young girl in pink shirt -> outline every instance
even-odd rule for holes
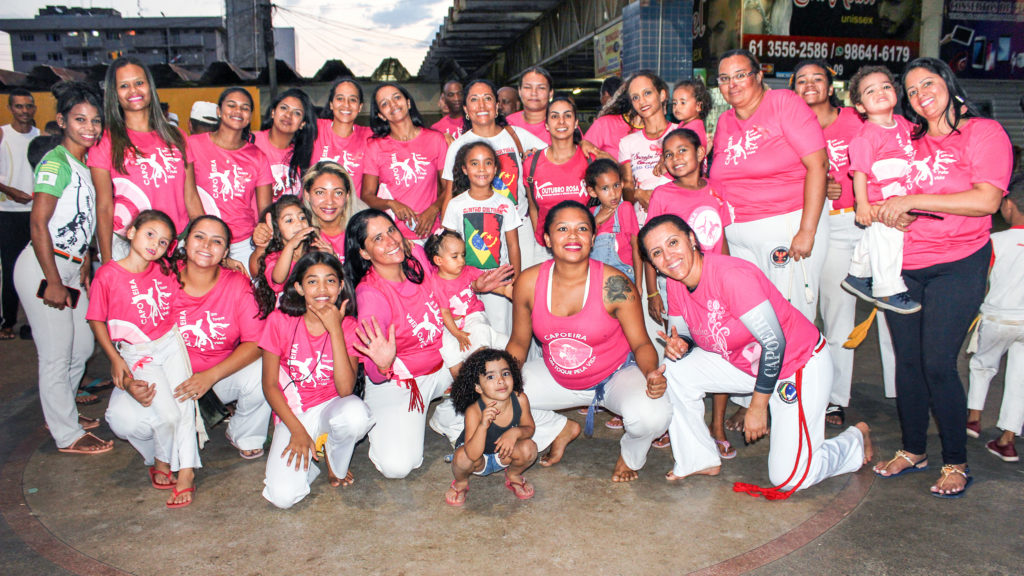
[[[373,134],[369,128],[355,123],[364,101],[364,94],[361,85],[350,76],[338,80],[333,84],[326,103],[323,108],[323,117],[317,121],[317,133],[313,158],[318,161],[328,161],[340,164],[350,176],[354,186],[349,188],[358,197],[361,191],[364,160],[368,139]]]
[[[269,124],[271,128],[254,133],[254,144],[267,156],[274,179],[272,192],[274,201],[284,195],[301,195],[301,176],[310,166],[313,149],[317,134],[317,125],[313,105],[308,95],[300,89],[292,88],[285,91],[272,101],[262,123],[263,127]]]
[[[110,360],[112,379],[116,387],[105,415],[112,431],[119,437],[129,441],[139,452],[148,466],[151,485],[158,490],[173,490],[166,504],[169,509],[190,505],[194,494],[194,469],[200,466],[197,442],[194,399],[178,403],[173,396],[172,389],[192,375],[187,351],[170,310],[171,301],[180,288],[164,256],[177,235],[171,218],[159,211],[145,210],[137,216],[127,230],[130,247],[129,255],[120,260],[106,263],[99,269],[93,282],[87,318],[99,344]]]
[[[223,90],[218,101],[219,124],[214,132],[190,136],[188,141],[197,159],[194,168],[197,190],[203,205],[203,213],[220,217],[228,224],[234,240],[230,252],[230,258],[246,264],[253,250],[251,239],[258,216],[271,203],[274,178],[266,155],[250,141],[250,125],[254,104],[251,94],[243,88],[233,87]]]
[[[270,314],[260,341],[263,352],[263,391],[276,416],[274,433],[267,464],[263,496],[278,508],[289,508],[303,499],[321,470],[309,462],[316,459],[315,441],[322,433],[327,435],[324,456],[330,485],[334,487],[351,485],[355,480],[348,469],[355,443],[367,433],[372,423],[369,407],[354,393],[357,373],[357,349],[378,364],[389,364],[395,356],[395,342],[367,325],[361,341],[357,335],[354,295],[344,276],[341,263],[332,254],[314,251],[299,259],[283,294],[281,308]]]
[[[316,238],[316,228],[310,224],[311,214],[297,196],[283,196],[264,212],[264,226],[272,229],[272,237],[265,247],[256,251],[250,259],[250,271],[253,276],[254,292],[263,318],[267,317],[277,306],[279,296],[284,289],[286,280],[291,273],[296,261],[311,249],[313,242]]]
[[[587,191],[590,196],[590,207],[597,223],[592,258],[613,266],[636,283],[639,290],[642,285],[640,270],[640,261],[636,236],[639,229],[632,203],[622,200],[623,187],[617,164],[607,159],[599,159],[588,167],[584,176]]]
[[[430,262],[436,267],[435,286],[441,305],[447,305],[456,330],[448,329],[443,335],[441,354],[446,366],[456,378],[463,362],[469,355],[478,349],[486,347],[503,347],[507,342],[508,336],[497,331],[492,327],[485,312],[484,304],[477,295],[480,286],[484,285],[488,279],[501,279],[498,289],[491,291],[511,299],[512,266],[506,265],[486,272],[465,264],[466,245],[462,238],[454,232],[446,229],[428,239],[424,246],[424,250]]]
[[[707,141],[705,121],[712,107],[711,95],[701,78],[689,77],[677,82],[672,89],[672,111],[679,127],[689,129],[695,132],[698,136],[702,147],[707,150]]]

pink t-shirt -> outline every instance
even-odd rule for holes
[[[874,204],[892,196],[902,196],[910,193],[910,165],[914,158],[914,146],[911,140],[912,124],[900,115],[893,115],[894,125],[887,127],[865,121],[859,133],[849,144],[850,171],[867,174],[867,190],[868,202]]]
[[[378,197],[397,200],[419,214],[438,199],[438,174],[443,170],[447,149],[447,144],[442,133],[423,128],[418,136],[407,142],[398,141],[389,136],[382,138],[372,138],[368,141],[364,165],[364,174],[377,176],[382,186],[378,190]],[[429,236],[428,231],[414,232],[408,228],[405,221],[396,220],[397,227],[407,239]],[[440,225],[436,220],[430,234]]]
[[[329,333],[325,331],[317,337],[311,336],[306,326],[303,316],[290,316],[276,309],[268,317],[258,343],[261,348],[279,357],[278,385],[293,413],[302,413],[338,396],[333,374],[335,361]],[[352,343],[356,340],[355,329],[357,323],[353,317],[345,317],[341,320],[347,353],[354,358],[356,354]],[[348,362],[349,358],[338,360]]]
[[[614,158],[618,158],[620,141],[626,136],[636,131],[631,125],[626,122],[622,115],[610,114],[595,119],[584,135],[584,139],[590,142]]]
[[[732,223],[731,209],[723,195],[719,193],[709,184],[699,190],[689,190],[681,187],[673,182],[659,187],[654,192],[648,209],[648,220],[663,214],[673,214],[680,217],[690,226],[705,252],[721,253],[724,236],[724,228]]]
[[[343,229],[341,233],[335,236],[330,235],[321,231],[319,235],[330,244],[334,251],[335,256],[337,256],[342,263],[344,263],[345,255],[345,233]]]
[[[109,171],[113,186],[114,205],[113,232],[123,235],[134,218],[143,210],[154,209],[167,213],[174,223],[178,233],[182,232],[189,221],[185,204],[184,191],[186,176],[186,165],[194,162],[194,156],[186,141],[184,155],[175,146],[164,143],[156,131],[138,132],[128,129],[127,133],[132,143],[138,148],[140,155],[136,158],[130,147],[124,153],[124,173],[114,166],[109,132],[105,132],[99,142],[88,151],[87,166]]]
[[[543,224],[549,210],[561,201],[573,199],[587,206],[589,199],[584,177],[588,165],[587,158],[578,146],[576,152],[570,160],[563,164],[554,164],[547,158],[546,151],[538,151],[536,170],[533,175],[534,198],[538,208],[538,220],[534,235],[539,245],[543,246]],[[527,178],[535,157],[530,154],[523,163]]]
[[[651,139],[641,130],[623,137],[619,143],[618,159],[621,164],[630,164],[633,178],[637,187],[644,190],[653,190],[659,186],[669,183],[671,179],[665,176],[656,176],[652,173],[656,165],[660,162],[662,153],[662,141],[666,134],[678,126],[673,123],[669,123],[666,129],[657,138]]]
[[[456,139],[462,134],[464,123],[464,117],[452,118],[449,116],[444,116],[437,122],[431,126],[431,129],[440,133],[449,135],[452,139]]]
[[[743,120],[737,119],[734,109],[727,110],[718,120],[714,141],[715,152],[710,175],[714,182],[722,183],[729,192],[729,200],[735,209],[736,223],[749,222],[803,209],[806,169],[801,161],[804,156],[825,148],[824,136],[816,116],[799,96],[788,90],[771,90],[766,93],[758,108],[750,118]]]
[[[829,176],[839,184],[842,190],[840,197],[832,202],[832,209],[843,209],[853,207],[855,202],[853,190],[852,179],[849,175],[850,164],[848,148],[851,141],[860,132],[863,121],[853,107],[842,107],[839,112],[838,118],[823,131],[826,143],[826,150],[829,162]]]
[[[135,274],[128,271],[114,260],[102,265],[97,271],[91,285],[86,319],[105,322],[112,341],[136,344],[156,340],[174,327],[174,319],[171,313],[171,302],[180,289],[174,274],[164,274],[157,263],[150,263],[142,273]]]
[[[205,295],[198,297],[190,296],[183,290],[178,291],[171,305],[172,316],[178,327],[187,348],[193,371],[197,373],[210,369],[225,359],[243,342],[258,342],[263,328],[263,321],[258,318],[259,312],[249,280],[244,274],[232,270],[222,269],[216,284]]]
[[[608,314],[603,301],[602,292],[604,264],[596,260],[589,260],[590,287],[581,311],[568,317],[555,316],[548,310],[547,297],[549,286],[549,273],[554,261],[545,261],[539,268],[531,318],[533,333],[542,345],[543,357],[550,373],[558,384],[569,390],[583,390],[591,388],[609,376],[623,364],[631,350],[619,321]]]
[[[619,221],[620,231],[615,237],[616,252],[623,263],[629,266],[633,266],[633,256],[631,240],[639,234],[639,225],[634,207],[631,203],[623,200],[616,208]],[[602,234],[612,234],[614,229],[614,217],[610,217],[603,223],[598,226],[595,236]],[[591,207],[591,212],[596,212],[599,207]]]
[[[196,158],[194,169],[197,188],[205,213],[217,216],[224,220],[231,232],[233,243],[251,238],[258,216],[255,209],[255,191],[258,186],[273,185],[274,179],[269,162],[263,152],[253,144],[247,143],[237,150],[227,150],[213,143],[210,133],[190,136],[188,142]]]
[[[265,271],[264,275],[266,280],[273,291],[279,295],[284,291],[285,283],[276,283],[273,279],[273,272],[275,267],[281,256],[282,252],[274,252],[265,254]],[[290,276],[297,260],[293,258],[291,265],[289,267],[288,276]]]
[[[927,135],[916,141],[916,158],[911,167],[912,183],[924,194],[949,194],[970,190],[975,183],[988,183],[1003,191],[1008,187],[1012,169],[1012,149],[1008,136],[1000,124],[992,120],[973,117],[962,124],[960,130],[941,138],[935,138]],[[918,217],[905,235],[903,269],[913,270],[955,261],[974,253],[990,240],[991,216],[973,217],[944,214],[944,221]]]
[[[314,164],[321,160],[329,160],[340,164],[349,174],[353,181],[354,194],[358,197],[361,193],[364,159],[367,143],[372,133],[369,127],[354,124],[352,134],[345,138],[340,137],[334,134],[331,119],[317,119],[318,136],[315,141],[313,154]]]
[[[357,286],[356,295],[360,321],[374,316],[385,332],[393,323],[398,354],[394,371],[399,378],[418,377],[433,373],[442,366],[440,350],[444,328],[440,312],[442,305],[436,292],[432,266],[428,264],[423,249],[415,245],[412,252],[424,269],[424,282],[417,285],[410,281],[394,282],[383,279],[372,269]],[[371,377],[379,376],[371,362],[365,366]],[[398,366],[398,360],[408,373],[401,373]]]
[[[820,337],[818,329],[790,304],[755,265],[742,259],[713,253],[704,255],[702,275],[696,289],[691,293],[682,282],[668,280],[668,315],[683,317],[694,341],[700,348],[719,354],[732,365],[745,373],[756,377],[761,354],[761,346],[739,318],[766,300],[770,302],[786,340],[786,347],[780,377],[790,377],[809,360]]]
[[[692,130],[698,135],[701,146],[705,148],[705,153],[708,150],[706,128],[703,120],[698,117],[678,127],[680,128]]]
[[[483,312],[485,308],[482,302],[472,288],[472,284],[483,272],[482,270],[466,265],[456,279],[444,279],[438,273],[433,276],[435,283],[435,292],[442,306],[450,309],[458,327],[462,329],[465,323],[465,317],[476,312]]]
[[[285,194],[301,196],[301,178],[292,178],[289,172],[289,168],[295,144],[290,144],[287,148],[281,149],[273,145],[269,139],[269,130],[265,130],[254,133],[254,144],[266,155],[273,178],[273,200],[275,201]]]
[[[534,124],[527,123],[525,119],[524,111],[519,111],[510,115],[505,119],[513,126],[523,128],[549,145],[551,144],[550,134],[547,130],[546,125],[544,121]]]

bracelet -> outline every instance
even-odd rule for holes
[[[654,291],[656,292],[647,295],[646,297],[647,299],[651,299],[660,295],[660,291]]]

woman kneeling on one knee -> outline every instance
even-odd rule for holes
[[[671,333],[666,346],[668,394],[673,410],[670,432],[675,465],[666,477],[673,481],[693,474],[718,475],[720,467],[719,453],[704,421],[704,397],[706,393],[753,394],[745,420],[745,440],[752,442],[768,433],[768,407],[773,417],[768,475],[777,488],[793,490],[809,487],[827,478],[859,469],[872,456],[868,425],[862,422],[831,439],[824,440],[824,417],[831,387],[832,365],[825,341],[813,324],[795,309],[754,265],[742,259],[715,254],[703,254],[691,228],[675,215],[663,215],[650,220],[639,234],[642,256],[667,278]],[[783,495],[777,490],[764,490],[766,497]]]
[[[611,479],[618,482],[634,480],[645,463],[652,441],[667,429],[671,410],[664,396],[666,381],[657,364],[657,353],[644,328],[643,313],[635,286],[623,273],[590,257],[596,229],[594,217],[580,202],[564,201],[551,208],[546,217],[544,239],[554,259],[523,271],[514,287],[514,324],[507,351],[520,362],[525,358],[533,336],[542,343],[543,358],[526,362],[523,368],[524,389],[530,400],[536,428],[534,438],[539,450],[552,447],[540,462],[546,466],[560,461],[566,445],[579,434],[579,425],[551,411],[589,405],[588,430],[592,427],[594,411],[598,405],[623,416],[625,432],[620,442],[620,455]]]

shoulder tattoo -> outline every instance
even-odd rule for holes
[[[633,292],[633,288],[629,280],[623,276],[617,274],[608,277],[604,284],[604,296],[606,301],[611,302],[617,302],[630,300],[634,297]]]

